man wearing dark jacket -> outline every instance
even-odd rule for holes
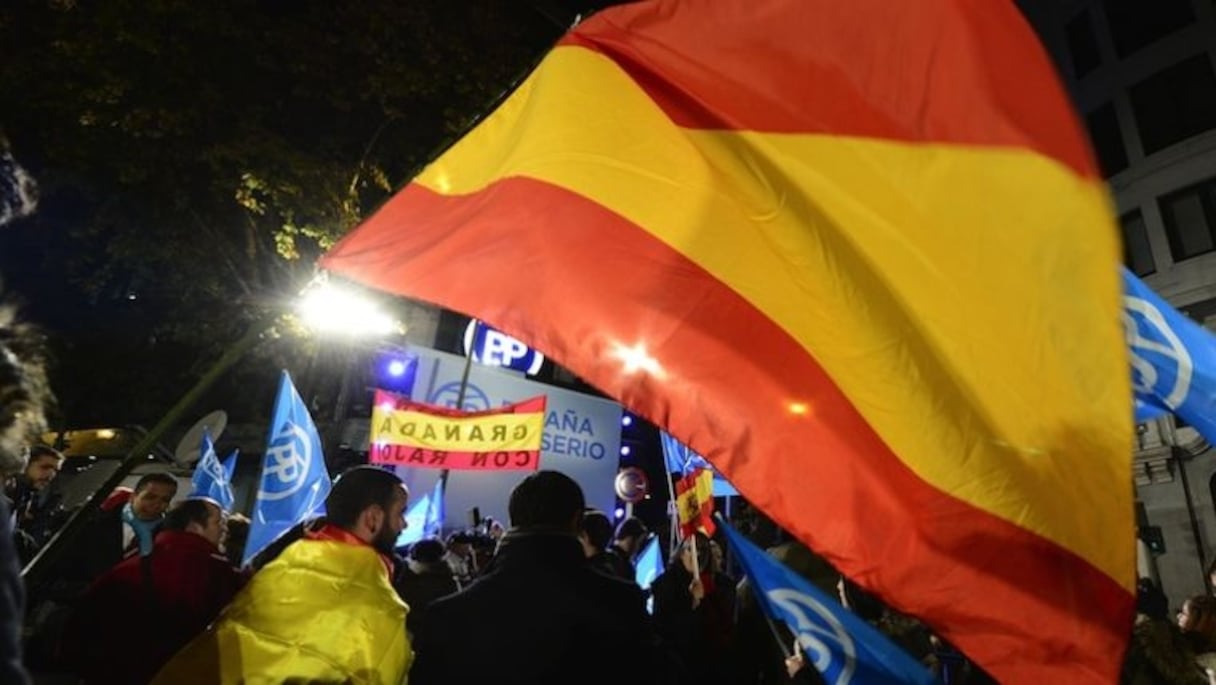
[[[167,473],[154,472],[142,476],[137,482],[134,489],[120,488],[111,493],[100,506],[87,532],[80,535],[74,543],[74,549],[60,565],[58,576],[83,588],[127,557],[133,555],[145,555],[151,552],[155,536],[177,490],[177,481]]]
[[[610,546],[609,551],[612,555],[612,564],[618,575],[629,580],[636,582],[636,575],[633,560],[640,551],[649,534],[649,530],[641,520],[631,516],[623,521],[617,529],[614,543]]]
[[[633,580],[633,573],[624,574],[616,563],[617,557],[606,549],[611,540],[613,532],[611,523],[606,514],[598,510],[590,509],[584,512],[578,537],[590,565],[603,573],[629,581]]]
[[[695,533],[696,561],[693,550],[692,537],[686,538],[668,569],[653,582],[651,588],[654,598],[655,624],[660,634],[685,664],[692,682],[710,684],[733,682],[736,668],[731,651],[734,635],[735,585],[728,576],[714,572],[710,541],[702,532]],[[700,574],[694,577],[694,569]]]
[[[22,565],[28,562],[45,542],[51,532],[48,528],[47,513],[44,499],[47,488],[58,474],[64,460],[63,454],[48,446],[36,445],[30,449],[28,461],[23,472],[9,482],[5,490],[14,518],[16,529],[14,538]]]
[[[508,507],[512,526],[501,541],[498,552],[478,580],[461,593],[434,602],[428,610],[426,626],[416,643],[417,658],[409,680],[412,685],[514,684],[544,685],[673,682],[662,666],[638,587],[595,571],[588,564],[577,537],[585,497],[576,482],[556,471],[540,471],[528,477],[511,494]],[[596,655],[629,654],[629,659],[615,659]]]
[[[68,643],[73,647],[75,664],[85,683],[147,683],[167,660],[209,625],[243,585],[243,578],[219,550],[224,528],[222,512],[215,503],[195,498],[181,503],[167,516],[150,555],[130,557],[114,567],[89,588],[72,618]]]
[[[444,544],[437,539],[427,538],[417,542],[411,547],[408,558],[399,568],[395,575],[393,584],[398,594],[410,609],[406,621],[407,630],[415,639],[424,628],[426,610],[434,601],[459,591],[460,586],[450,567],[444,560]]]

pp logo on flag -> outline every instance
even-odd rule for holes
[[[1184,403],[1189,393],[1193,372],[1193,363],[1189,352],[1175,331],[1170,327],[1162,313],[1153,303],[1141,298],[1125,296],[1123,317],[1126,337],[1131,356],[1135,389],[1138,393],[1159,397],[1164,404],[1172,409],[1176,409]]]
[[[782,588],[766,592],[771,602],[795,620],[791,627],[795,631],[799,646],[817,670],[824,675],[825,681],[834,685],[848,685],[856,669],[856,648],[852,639],[838,619],[824,606],[809,596],[789,588]],[[833,663],[833,655],[839,655],[840,662]]]
[[[281,500],[293,495],[305,486],[313,457],[312,441],[307,431],[294,423],[286,422],[275,436],[267,451],[266,464],[258,497],[267,500]]]
[[[227,481],[227,476],[223,466],[215,455],[214,450],[209,450],[207,454],[200,460],[199,464],[214,483],[223,483]]]

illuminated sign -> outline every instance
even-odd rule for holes
[[[495,329],[476,319],[471,319],[464,334],[464,352],[480,364],[508,368],[531,375],[538,373],[544,362],[544,356],[518,340]]]

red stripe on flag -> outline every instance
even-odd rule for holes
[[[634,79],[677,124],[684,127],[794,133],[822,133],[899,140],[1029,148],[1064,163],[1085,178],[1100,178],[1081,128],[1049,59],[1013,3],[987,0],[922,0],[914,3],[885,0],[653,0],[614,7],[594,15],[567,35],[561,42],[594,50],[613,60]]]
[[[920,616],[1005,682],[1107,682],[1114,681],[1134,598],[1109,577],[1067,549],[938,490],[917,476],[885,445],[810,356],[781,329],[697,265],[608,209],[563,189],[527,178],[508,178],[472,196],[448,197],[412,184],[322,259],[322,266],[378,288],[425,299],[476,316],[534,346],[701,452],[749,499],[849,575],[902,610]],[[666,378],[623,374],[612,345],[645,342],[667,371]],[[810,398],[811,416],[795,416],[785,410],[790,398]]]

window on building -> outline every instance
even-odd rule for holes
[[[1216,74],[1206,52],[1167,68],[1132,86],[1128,92],[1145,153],[1149,154],[1208,130],[1216,128]]]
[[[1115,109],[1110,102],[1087,115],[1085,122],[1104,177],[1109,177],[1127,168],[1128,160]]]
[[[1068,47],[1071,58],[1074,76],[1079,79],[1092,72],[1101,65],[1101,58],[1091,18],[1090,12],[1086,9],[1069,22],[1065,28]]]
[[[1155,272],[1156,268],[1142,213],[1137,209],[1122,216],[1120,220],[1122,230],[1124,250],[1124,259],[1126,266],[1138,276],[1146,276]]]
[[[1104,8],[1116,53],[1121,58],[1127,57],[1136,51],[1195,22],[1195,17],[1189,0],[1104,0]]]
[[[1216,178],[1161,197],[1159,203],[1172,255],[1175,261],[1180,261],[1216,250]]]

